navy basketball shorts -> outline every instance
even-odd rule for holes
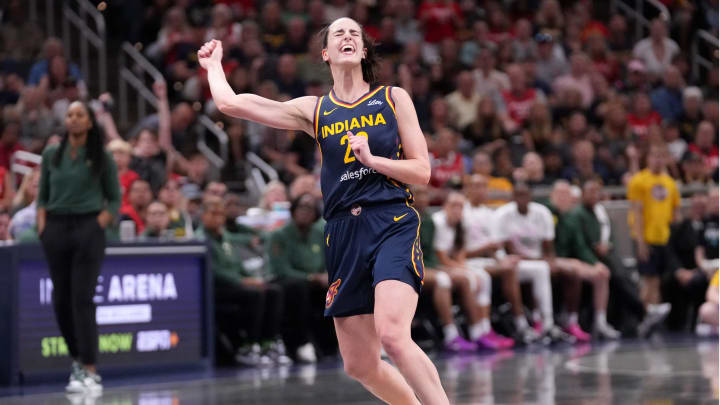
[[[374,287],[380,282],[386,280],[396,280],[406,283],[420,293],[424,272],[419,233],[420,219],[418,213],[406,203],[387,203],[362,207],[357,205],[347,211],[328,219],[325,229],[325,249],[329,286],[326,298],[325,317],[340,317],[373,313],[374,303]]]

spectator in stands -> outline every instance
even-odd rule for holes
[[[23,232],[36,229],[37,213],[37,205],[36,201],[38,192],[40,173],[40,169],[35,169],[23,177],[23,181],[18,191],[18,195],[15,199],[18,204],[13,204],[15,207],[15,212],[12,216],[12,221],[10,227],[10,232],[12,237],[17,240]]]
[[[464,139],[470,142],[472,148],[481,147],[486,150],[492,150],[498,146],[505,143],[503,125],[503,120],[496,111],[496,105],[490,97],[484,97],[479,102],[477,106],[476,118],[467,126],[463,132]]]
[[[553,123],[551,113],[547,104],[540,102],[535,102],[530,108],[528,119],[523,129],[523,138],[525,149],[542,153],[553,141]]]
[[[167,207],[165,204],[159,201],[153,201],[148,206],[146,212],[145,221],[146,227],[140,235],[140,239],[151,239],[170,240],[174,239],[175,234],[173,230],[169,228],[170,220]]]
[[[683,89],[685,85],[683,78],[679,70],[674,66],[669,66],[663,74],[663,84],[650,93],[650,97],[653,110],[657,111],[664,120],[676,120],[680,118],[683,113]]]
[[[648,72],[655,78],[659,78],[670,65],[672,61],[680,51],[679,47],[675,41],[667,37],[667,29],[666,22],[659,17],[652,20],[650,27],[650,37],[643,39],[636,44],[633,49],[633,57],[642,61],[647,68]]]
[[[501,71],[496,68],[496,49],[494,45],[486,43],[480,46],[477,55],[475,59],[474,82],[477,92],[480,97],[492,99],[496,107],[500,107],[502,103],[501,94],[506,91],[510,90],[510,80],[507,74]]]
[[[4,242],[12,241],[13,239],[10,232],[10,219],[11,221],[10,214],[5,210],[0,210],[0,245]]]
[[[203,198],[207,198],[209,196],[214,196],[219,198],[224,199],[228,192],[228,188],[226,184],[221,182],[215,181],[210,181],[206,186],[204,190]]]
[[[513,172],[513,179],[517,182],[523,182],[533,187],[536,186],[549,186],[553,182],[545,176],[544,169],[544,164],[540,155],[534,152],[528,152],[523,157],[522,166]]]
[[[47,99],[47,92],[44,88],[38,87],[26,87],[17,106],[17,111],[20,115],[21,133],[23,137],[22,142],[34,152],[40,152],[44,143],[56,129],[58,122],[51,111],[46,105]]]
[[[148,182],[142,179],[136,179],[130,186],[128,194],[128,200],[129,204],[121,207],[120,212],[120,221],[127,220],[131,220],[134,222],[136,235],[141,235],[145,228],[145,221],[148,205],[153,201],[153,195]]]
[[[608,30],[607,43],[610,50],[619,55],[622,61],[626,61],[628,56],[629,55],[633,45],[632,36],[628,34],[628,30],[626,18],[621,14],[618,13],[611,16],[608,26]]]
[[[490,206],[494,207],[505,203],[510,196],[512,189],[512,184],[508,178],[494,176],[493,169],[493,164],[490,155],[482,150],[479,150],[474,153],[472,160],[472,174],[479,174],[485,176],[488,181],[488,191],[490,199],[485,203]]]
[[[670,224],[679,218],[679,211],[680,197],[674,180],[664,172],[667,152],[665,146],[656,144],[651,146],[647,158],[647,168],[636,174],[632,177],[628,186],[627,196],[631,203],[631,209],[628,220],[635,244],[639,271],[641,275],[641,298],[651,316],[666,314],[670,311],[670,304],[661,304],[660,285],[660,279],[665,273],[669,259],[667,243],[670,236]]]
[[[462,131],[476,119],[478,106],[481,100],[481,96],[476,92],[472,72],[468,70],[463,70],[457,77],[457,85],[456,90],[445,97],[448,105],[450,121],[455,129]]]
[[[70,103],[87,98],[87,89],[85,84],[82,80],[74,78],[70,75],[68,62],[64,56],[55,56],[50,61],[48,74],[42,78],[38,87],[47,93],[47,103],[51,108],[56,120],[60,121],[64,116]]]
[[[50,67],[52,59],[58,56],[64,56],[64,52],[63,45],[59,38],[53,37],[48,37],[43,44],[43,51],[42,49],[43,58],[33,64],[28,75],[27,84],[30,86],[35,86],[39,85],[43,77],[47,76],[50,71]],[[73,63],[68,63],[68,75],[77,81],[81,81],[82,79],[81,72],[77,65]]]
[[[614,53],[610,51],[605,36],[598,32],[588,36],[585,47],[591,64],[588,68],[598,74],[608,82],[612,82],[618,79],[620,67],[616,57]]]
[[[652,105],[646,92],[637,92],[633,97],[632,108],[632,112],[628,114],[627,120],[633,134],[642,139],[646,138],[649,133],[649,127],[655,125],[661,125],[661,116],[656,111],[652,110]]]
[[[453,318],[452,303],[452,290],[457,290],[462,297],[473,301],[472,293],[469,280],[462,271],[442,268],[438,260],[434,245],[435,233],[436,228],[432,216],[427,210],[430,200],[430,195],[428,187],[423,185],[413,187],[414,202],[413,206],[418,212],[421,218],[420,238],[424,264],[424,277],[423,292],[430,291],[433,299],[433,304],[443,330],[443,342],[445,350],[456,352],[473,351],[477,349],[477,345],[464,339],[461,335]]]
[[[538,56],[535,62],[535,70],[536,78],[542,82],[550,84],[554,83],[556,79],[560,77],[566,73],[568,69],[565,53],[561,45],[556,42],[552,34],[545,32],[541,32],[535,35],[535,40],[537,43],[537,50]]]
[[[555,324],[553,313],[552,294],[550,277],[551,263],[555,261],[553,243],[555,236],[552,214],[545,206],[531,201],[531,193],[529,187],[523,183],[516,183],[513,189],[513,201],[498,208],[495,212],[493,220],[495,224],[495,239],[502,244],[508,254],[515,255],[520,258],[517,275],[519,282],[532,281],[533,294],[538,306],[533,312],[533,320],[536,332],[546,337],[551,341],[563,340],[573,342],[574,338],[560,330]]]
[[[7,169],[7,170],[11,169],[11,159],[13,154],[18,151],[23,149],[20,143],[21,133],[21,126],[19,122],[14,120],[10,120],[4,121],[0,118],[0,167]]]
[[[291,211],[291,220],[284,226],[272,232],[266,245],[269,269],[276,282],[283,287],[285,302],[284,339],[287,345],[289,353],[295,354],[296,359],[302,362],[312,363],[317,359],[314,342],[320,343],[327,329],[332,330],[331,322],[323,321],[321,318],[323,298],[329,283],[322,251],[325,247],[324,234],[324,222],[320,220],[318,201],[311,194],[303,194],[292,201]]]
[[[276,72],[273,79],[277,86],[280,93],[289,95],[292,98],[296,98],[305,95],[305,86],[298,76],[297,71],[296,57],[288,53],[280,56],[277,61]]]
[[[169,178],[160,190],[158,194],[158,200],[166,206],[170,222],[168,226],[175,231],[175,238],[189,238],[193,236],[193,222],[190,215],[184,206],[185,202],[181,193],[178,181],[173,178]]]
[[[129,194],[131,184],[140,177],[135,171],[130,169],[129,167],[132,155],[132,146],[128,143],[118,138],[108,142],[107,149],[112,155],[117,167],[122,196],[122,205],[124,206],[129,204],[128,196]]]
[[[688,148],[689,151],[699,154],[703,158],[705,169],[709,172],[713,172],[717,171],[718,165],[718,148],[716,144],[717,138],[717,130],[710,121],[703,121],[698,124],[693,141]]]
[[[450,274],[457,273],[463,274],[469,281],[469,289],[461,290],[464,294],[462,303],[469,320],[468,336],[470,341],[483,348],[494,349],[505,349],[514,346],[514,341],[499,335],[494,332],[490,324],[490,312],[492,280],[489,274],[481,267],[470,270],[466,261],[466,232],[463,226],[463,212],[466,201],[461,193],[452,191],[448,194],[442,210],[433,214],[433,220],[436,231],[433,243],[440,265],[444,268],[449,270]]]
[[[567,74],[559,77],[553,82],[553,89],[556,94],[560,94],[565,88],[573,88],[581,92],[582,98],[582,107],[589,108],[594,99],[594,94],[590,76],[591,61],[585,53],[574,53],[570,59],[570,69]]]
[[[430,155],[431,169],[431,174],[430,185],[435,188],[440,189],[447,187],[451,187],[460,185],[462,177],[465,172],[463,156],[457,152],[458,136],[451,128],[443,128],[437,132]]]
[[[510,82],[511,86],[509,90],[502,93],[503,103],[503,109],[506,113],[509,119],[505,122],[505,130],[512,131],[522,126],[529,117],[530,107],[537,101],[544,102],[545,98],[541,91],[537,89],[528,87],[528,81],[523,67],[519,65],[509,65],[506,69]]]
[[[573,162],[571,166],[567,166],[562,176],[568,181],[577,185],[582,184],[588,180],[598,178],[605,184],[611,183],[611,178],[609,170],[600,162],[595,159],[595,149],[592,143],[588,140],[580,140],[575,143],[572,150]]]
[[[682,95],[683,111],[678,120],[680,127],[681,136],[686,142],[690,142],[695,135],[697,127],[702,120],[702,114],[703,96],[700,88],[692,86],[684,88]]]
[[[426,0],[421,2],[417,9],[417,17],[425,34],[425,42],[431,45],[437,45],[445,39],[455,39],[456,31],[462,24],[462,14],[459,6],[455,1],[433,0]]]
[[[682,160],[683,156],[687,150],[688,145],[686,141],[680,137],[680,129],[677,121],[667,121],[663,123],[663,139],[667,146],[671,157],[674,163],[678,163]]]
[[[271,363],[273,359],[280,364],[286,364],[290,361],[284,354],[279,340],[281,323],[283,314],[283,301],[282,290],[279,286],[269,283],[264,278],[261,259],[251,253],[254,248],[256,237],[251,235],[232,235],[224,227],[226,220],[224,204],[221,199],[213,196],[205,199],[202,204],[202,225],[195,236],[209,241],[214,285],[216,312],[223,307],[231,306],[231,318],[228,325],[233,345],[237,348],[235,359],[240,364],[252,366],[266,365]],[[247,340],[241,344],[238,328],[247,330]],[[269,347],[264,353],[261,347],[261,343]]]
[[[673,224],[668,244],[669,260],[669,272],[661,278],[661,284],[662,295],[672,306],[667,322],[670,329],[679,330],[691,329],[695,324],[694,317],[703,301],[708,282],[708,276],[701,268],[700,256],[695,251],[702,248],[701,240],[703,228],[703,220],[706,212],[707,196],[703,193],[698,193],[692,196],[689,212],[680,223]]]
[[[189,27],[184,9],[178,5],[169,9],[165,14],[162,28],[157,33],[157,39],[146,47],[145,53],[149,58],[157,63],[163,61],[165,55],[178,43],[187,40],[190,33]]]
[[[582,202],[572,214],[579,223],[579,230],[576,241],[579,251],[584,252],[579,258],[590,264],[601,262],[608,268],[611,274],[610,281],[610,295],[608,313],[608,319],[617,325],[625,332],[632,333],[636,325],[638,334],[643,337],[650,329],[663,320],[666,314],[647,314],[643,303],[640,299],[636,290],[635,285],[614,249],[612,228],[609,217],[603,205],[599,204],[602,194],[601,184],[595,180],[590,180],[584,183],[582,193]]]
[[[600,336],[607,339],[615,339],[619,337],[620,333],[607,323],[607,311],[609,291],[608,287],[610,275],[610,270],[601,262],[597,261],[591,249],[588,245],[581,243],[582,231],[578,218],[573,211],[575,207],[575,201],[569,183],[561,180],[555,182],[551,194],[549,207],[552,213],[555,224],[555,237],[554,246],[557,256],[553,264],[552,272],[563,276],[566,287],[564,291],[566,307],[569,313],[566,327],[566,331],[581,341],[589,340],[590,336],[581,329],[578,322],[578,314],[580,303],[582,286],[580,281],[586,281],[592,284],[593,292],[593,308],[595,312],[593,327]]]
[[[533,40],[532,33],[532,24],[526,19],[518,19],[515,23],[515,35],[511,43],[513,58],[516,62],[523,62],[530,59],[535,59],[537,55],[537,43]]]
[[[684,152],[684,154],[680,163],[681,177],[677,180],[685,185],[704,185],[708,186],[714,184],[714,180],[711,176],[712,173],[706,165],[702,156],[697,153],[690,151]]]
[[[558,35],[563,32],[565,25],[565,19],[560,4],[558,0],[543,0],[539,5],[537,14],[535,16],[535,23],[538,28],[546,30],[550,32],[554,35]]]
[[[309,37],[306,25],[305,20],[302,16],[296,16],[287,20],[287,39],[280,51],[284,53],[288,53],[294,55],[300,55],[308,53],[308,47]],[[304,5],[304,0],[299,2]]]

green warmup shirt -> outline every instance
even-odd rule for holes
[[[216,281],[234,283],[241,283],[244,278],[258,276],[246,269],[243,254],[241,250],[248,248],[251,244],[256,235],[249,233],[237,234],[231,233],[224,229],[220,235],[210,234],[201,227],[195,233],[196,238],[209,241],[212,270]]]
[[[594,264],[599,260],[595,253],[593,247],[600,243],[601,239],[601,225],[594,212],[586,207],[582,205],[572,210],[570,214],[576,219],[580,229],[578,237],[578,243],[580,247],[580,253],[577,258],[587,263]]]
[[[42,156],[41,174],[38,199],[38,206],[43,207],[49,212],[57,214],[84,214],[106,210],[116,217],[121,203],[121,194],[115,162],[110,154],[105,151],[105,167],[100,174],[95,174],[90,162],[86,158],[86,150],[84,146],[78,148],[75,159],[71,159],[71,148],[68,143],[58,166],[54,165],[54,157],[58,150],[58,145],[50,145],[43,151]]]
[[[423,254],[424,265],[428,268],[432,269],[438,267],[438,261],[433,244],[435,232],[435,225],[431,215],[427,213],[423,213],[421,220],[420,239],[421,237],[421,247]]]
[[[584,262],[593,263],[597,261],[590,247],[581,240],[582,228],[579,217],[575,212],[577,208],[565,213],[560,213],[558,209],[551,204],[546,205],[553,214],[553,218],[555,225],[555,239],[554,244],[555,248],[555,252],[558,257],[575,258]]]
[[[266,244],[266,251],[269,263],[270,273],[276,278],[306,279],[308,275],[321,273],[325,271],[324,242],[324,221],[320,220],[312,225],[306,237],[303,237],[292,219],[284,226],[271,233]]]

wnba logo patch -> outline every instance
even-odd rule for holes
[[[338,279],[329,286],[326,296],[326,306],[324,307],[329,308],[333,304],[335,297],[338,293],[338,289],[341,283],[341,279]]]

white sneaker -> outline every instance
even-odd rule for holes
[[[98,374],[86,371],[85,376],[83,382],[85,389],[89,392],[100,392],[103,390],[102,379]]]
[[[317,363],[317,358],[316,353],[314,347],[312,343],[308,342],[298,348],[296,353],[298,361],[304,363]]]
[[[286,355],[286,351],[285,346],[282,340],[278,340],[270,344],[266,354],[275,364],[280,365],[289,365],[293,363],[292,359]]]
[[[644,319],[637,327],[639,336],[644,338],[651,334],[651,333],[656,326],[663,322],[671,310],[671,303],[664,303],[651,306],[649,306]]]
[[[606,339],[614,340],[620,338],[620,332],[615,329],[611,326],[606,323],[597,325],[595,329],[599,336]]]
[[[79,393],[84,392],[85,388],[84,386],[85,370],[80,364],[75,361],[73,361],[71,368],[71,372],[68,384],[65,388],[66,391],[70,393]]]

